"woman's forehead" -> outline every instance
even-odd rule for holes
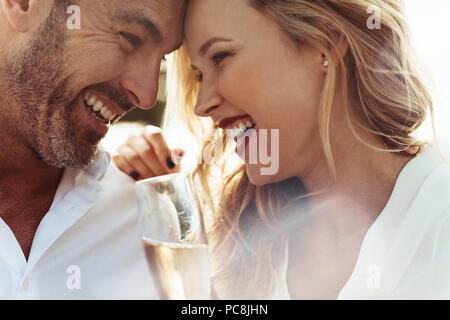
[[[225,36],[228,34],[240,35],[251,30],[253,25],[260,24],[261,16],[258,12],[248,5],[247,0],[190,0],[187,9],[185,23],[185,35],[188,40],[201,37],[205,34],[212,36]]]

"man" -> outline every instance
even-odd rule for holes
[[[185,3],[179,0],[136,0],[124,2],[120,0],[0,0],[0,137],[2,144],[0,151],[0,299],[86,299],[157,298],[152,287],[139,238],[134,187],[131,179],[122,174],[111,164],[109,170],[110,156],[97,146],[108,130],[109,123],[115,122],[134,107],[151,108],[156,102],[161,58],[181,45]],[[78,25],[69,23],[67,19],[79,19]]]

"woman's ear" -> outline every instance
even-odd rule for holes
[[[11,28],[17,32],[26,33],[33,29],[38,27],[41,23],[43,18],[43,10],[50,8],[54,4],[48,1],[36,0],[0,0],[2,8],[3,13],[5,17]]]
[[[345,36],[341,33],[336,33],[336,32],[331,34],[331,37],[335,46],[335,48],[330,48],[331,59],[332,57],[334,64],[334,65],[338,65],[340,61],[338,57],[340,56],[344,58],[348,50],[349,46],[348,42]]]

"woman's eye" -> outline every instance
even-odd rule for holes
[[[219,52],[215,54],[210,58],[214,65],[218,65],[226,58],[232,55],[232,53],[231,52],[227,52],[223,51],[225,52]]]
[[[203,80],[203,74],[201,73],[197,73],[199,74],[195,74],[196,79],[198,82],[202,82]]]
[[[126,32],[120,31],[122,32],[118,32],[119,35],[129,42],[132,46],[136,48],[142,45],[142,40],[137,36],[133,34]]]

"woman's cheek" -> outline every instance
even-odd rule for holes
[[[261,95],[265,91],[261,87],[260,74],[253,68],[251,63],[239,62],[231,62],[223,70],[219,83],[219,87],[225,99],[230,103],[239,108],[248,108],[255,104],[258,105],[261,99]],[[251,113],[251,110],[245,110],[246,112]]]

